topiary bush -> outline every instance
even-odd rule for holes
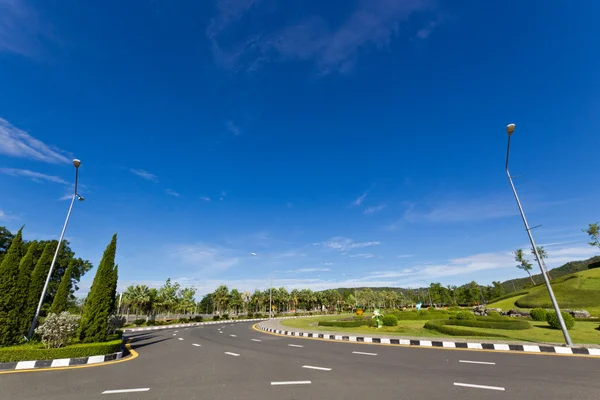
[[[478,336],[501,337],[505,337],[505,335],[486,332],[465,329],[450,325],[449,323],[453,322],[457,322],[459,320],[433,320],[425,323],[424,328],[436,331],[445,334],[453,336]]]
[[[217,315],[214,315],[212,318],[213,321],[219,321],[220,319],[221,318]]]
[[[502,315],[498,312],[494,310],[488,310],[487,312],[487,316],[493,318],[500,318],[501,316]]]
[[[32,360],[47,360],[67,358],[76,358],[100,355],[112,354],[120,351],[122,344],[122,339],[117,339],[112,341],[99,343],[93,343],[69,345],[65,347],[47,349],[41,344],[29,344],[11,347],[6,347],[0,348],[0,362],[14,362]]]
[[[472,312],[468,311],[461,311],[456,314],[456,319],[459,320],[476,320],[476,318],[474,314]]]
[[[222,315],[222,319],[225,320],[229,319],[229,314],[225,313]]]
[[[555,329],[561,329],[558,317],[555,311],[547,312],[547,321],[550,326]],[[571,315],[565,312],[561,312],[561,314],[565,323],[567,330],[569,330],[573,328],[575,324],[575,320]]]
[[[382,319],[382,324],[385,326],[390,326],[390,327],[399,325],[398,324],[398,319],[395,315],[391,314],[387,314],[389,315],[384,315]]]
[[[366,325],[370,322],[367,320],[354,320],[352,321],[318,321],[318,326],[339,327],[359,327],[365,325]]]
[[[203,317],[199,315],[198,315],[194,317],[193,320],[195,322],[201,322],[203,321]]]
[[[253,312],[249,311],[248,310],[247,317],[249,319],[255,318],[254,317],[254,316]]]
[[[137,319],[134,321],[134,325],[139,326],[143,325],[146,321],[143,319]]]
[[[532,310],[531,310],[530,314],[531,318],[535,321],[546,321],[548,312],[544,309],[540,308],[536,308]]]

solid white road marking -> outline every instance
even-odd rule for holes
[[[461,383],[456,383],[455,381],[454,386],[457,386],[483,389],[501,391],[505,391],[505,388],[501,387],[490,386],[480,385]]]
[[[178,338],[180,341],[184,340],[184,338],[180,338],[182,337]]]
[[[233,356],[240,356],[240,354],[229,352],[225,352],[225,354]]]
[[[464,360],[459,360],[459,363],[463,363],[478,364],[490,365],[494,365],[497,363],[491,362],[474,361]]]
[[[238,337],[236,335],[232,334],[229,336],[234,337]]]
[[[292,347],[296,347],[301,348],[305,346],[293,344],[288,344],[288,346]]]
[[[301,367],[303,368],[317,370],[327,371],[331,371],[331,368],[312,366],[305,365]]]
[[[115,390],[107,390],[101,393],[102,394],[110,394],[123,393],[142,392],[148,391],[151,389],[149,388],[139,388],[135,389],[131,389]]]
[[[201,345],[199,344],[194,344],[196,343],[192,344],[193,346],[197,347],[201,347]]]
[[[355,354],[366,355],[375,356],[378,354],[376,353],[360,352],[354,351],[351,353]]]
[[[178,333],[177,329],[176,331],[173,332]]]
[[[271,382],[272,387],[273,386],[280,385],[296,385],[307,384],[311,384],[311,381],[282,381],[280,382]]]
[[[261,342],[261,340],[259,339],[250,339],[253,341],[257,342]]]

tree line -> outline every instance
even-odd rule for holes
[[[11,236],[7,244],[7,235],[3,234],[3,251],[0,266],[0,346],[14,345],[26,340],[37,308],[58,242],[27,242],[22,239],[22,227],[16,234]],[[114,235],[99,265],[91,288],[84,305],[80,324],[79,339],[85,342],[105,341],[108,331],[108,317],[114,310],[118,272],[118,268],[114,264],[116,249],[116,235]],[[64,241],[58,251],[66,260],[56,262],[55,267],[59,272],[58,283],[52,293],[49,287],[43,303],[50,313],[58,314],[67,310],[76,286],[73,282],[78,282],[81,276],[92,267],[88,261],[74,258],[74,254],[68,247],[68,242]],[[68,261],[66,267],[61,267],[60,263]]]

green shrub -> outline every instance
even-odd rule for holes
[[[140,326],[144,324],[146,322],[145,319],[136,319],[134,322],[134,323],[136,326]]]
[[[198,315],[194,317],[193,320],[195,322],[201,322],[203,321],[203,317],[199,315]]]
[[[508,319],[489,319],[486,317],[482,317],[475,320],[462,320],[454,319],[449,321],[448,325],[462,326],[483,328],[490,329],[513,330],[521,330],[530,329],[531,327],[530,323],[524,320]]]
[[[548,312],[544,309],[540,308],[536,308],[532,310],[531,310],[530,314],[531,318],[535,321],[546,321]]]
[[[189,322],[188,318],[185,318],[183,317],[178,319],[178,323],[185,323]]]
[[[253,312],[249,311],[248,310],[247,317],[249,319],[255,318]]]
[[[452,306],[448,308],[448,311],[461,311],[462,309],[458,306]]]
[[[217,315],[214,315],[212,318],[213,321],[219,321],[220,319],[221,318]]]
[[[550,326],[555,329],[562,329],[559,322],[558,317],[555,311],[552,311],[547,313],[547,321]],[[565,312],[561,312],[567,331],[573,328],[575,324],[574,318],[569,314]]]
[[[146,323],[147,326],[152,326],[157,325],[156,321],[150,320],[149,319]]]
[[[472,312],[468,311],[461,311],[456,314],[456,319],[459,320],[476,320],[475,316]]]
[[[47,349],[41,344],[29,344],[18,346],[0,348],[0,362],[13,362],[35,360],[48,360],[66,358],[76,358],[115,353],[120,351],[122,344],[122,340],[118,339],[109,342],[95,343],[77,344],[59,348]]]
[[[395,315],[391,314],[387,314],[389,315],[384,315],[382,319],[382,322],[384,326],[397,326],[398,324],[398,319]]]
[[[224,320],[228,320],[229,318],[229,314],[225,313],[222,315],[222,319]]]
[[[501,314],[498,312],[494,310],[488,310],[487,312],[487,316],[493,318],[497,318],[501,317]]]

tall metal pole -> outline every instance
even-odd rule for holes
[[[80,164],[79,160],[73,160],[76,170],[75,184],[73,196],[70,205],[65,222],[63,226],[62,230],[53,258],[42,292],[40,298],[27,338],[30,339],[33,335],[39,316],[40,312],[52,274],[63,239],[68,223],[69,219],[75,200],[79,195],[77,194],[78,176],[78,168]]]
[[[268,265],[270,265],[269,269],[270,275],[269,302],[269,319],[272,319],[272,268],[271,264]]]
[[[510,130],[511,125],[509,125],[508,132],[508,142],[506,160],[506,172],[514,195],[531,244],[537,261],[544,280],[555,311],[565,340],[568,346],[572,346],[573,344],[567,329],[548,277],[542,264],[541,258],[537,250],[537,248],[524,212],[511,176],[508,167],[511,137],[514,129],[514,125],[512,126],[512,130]]]

